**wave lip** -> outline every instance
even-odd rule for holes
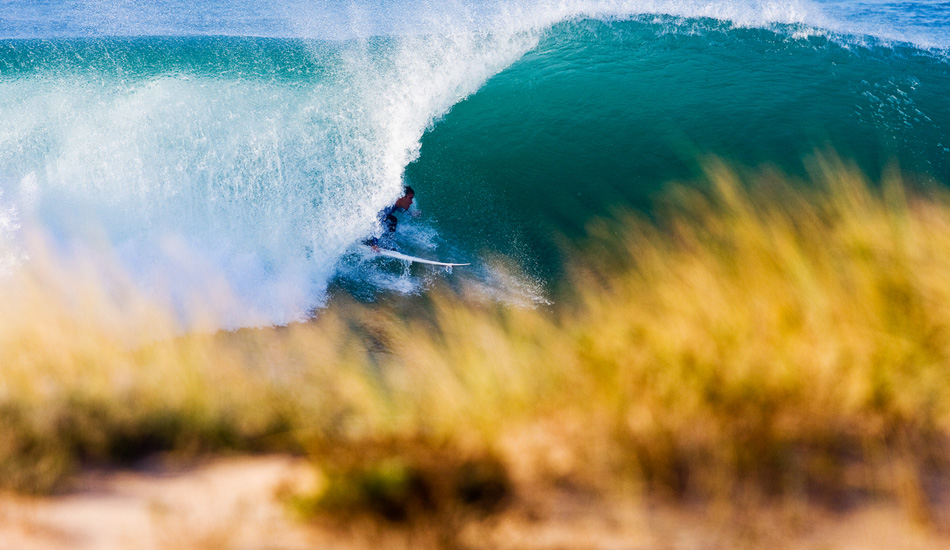
[[[765,27],[776,24],[792,24],[852,36],[867,36],[945,50],[950,47],[950,11],[943,0],[853,2],[849,0],[569,0],[550,1],[520,0],[476,0],[468,2],[427,0],[323,2],[304,0],[207,0],[197,3],[186,0],[103,0],[92,2],[14,0],[6,2],[0,15],[0,38],[23,38],[131,36],[227,36],[304,38],[326,40],[364,39],[369,37],[488,32],[536,31],[565,20],[589,18],[626,18],[644,15],[669,15],[688,18],[711,18],[747,27]]]

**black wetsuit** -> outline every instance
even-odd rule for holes
[[[394,214],[397,212],[406,212],[409,210],[393,205],[382,209],[377,216],[379,221],[386,229],[387,236],[392,236],[395,232],[398,224],[398,220]],[[378,237],[372,237],[362,242],[369,246],[380,246]]]

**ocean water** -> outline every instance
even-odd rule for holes
[[[583,235],[585,223],[621,208],[646,208],[669,181],[695,179],[707,154],[746,166],[768,165],[802,174],[802,159],[818,148],[833,149],[873,176],[895,162],[926,186],[950,180],[950,1],[684,1],[362,1],[0,0],[0,279],[31,261],[30,236],[40,231],[51,239],[56,253],[122,265],[139,289],[181,303],[226,292],[230,299],[214,302],[216,323],[223,328],[287,323],[318,314],[332,292],[346,291],[368,301],[384,293],[424,294],[433,282],[468,278],[491,298],[527,303],[548,301],[562,271],[558,243]],[[423,215],[400,223],[399,246],[418,255],[476,263],[451,273],[365,256],[356,244],[379,231],[376,213],[399,196],[403,184],[414,186]],[[519,265],[522,274],[512,275],[487,257]]]

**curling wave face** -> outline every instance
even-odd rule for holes
[[[406,178],[417,188],[426,189],[430,206],[442,219],[460,215],[463,221],[442,231],[448,239],[472,249],[491,249],[518,258],[544,279],[557,278],[559,241],[582,236],[589,220],[628,207],[647,209],[669,182],[703,179],[703,158],[711,154],[737,166],[769,165],[808,180],[804,159],[818,150],[834,150],[870,175],[897,168],[924,186],[950,181],[950,112],[945,99],[950,91],[950,63],[945,55],[908,44],[870,43],[868,37],[847,37],[830,34],[803,34],[797,25],[778,25],[767,28],[737,28],[730,22],[653,15],[616,20],[586,19],[555,24],[544,32],[537,47],[485,84],[478,92],[457,105],[423,139],[420,158],[407,167]]]

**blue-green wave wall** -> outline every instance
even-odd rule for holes
[[[646,208],[666,183],[700,178],[704,157],[714,155],[739,166],[771,165],[791,174],[803,174],[805,159],[817,150],[832,151],[855,163],[874,179],[893,162],[926,185],[934,181],[950,182],[950,65],[943,55],[904,44],[859,44],[843,37],[798,35],[794,26],[774,29],[739,28],[713,20],[649,17],[620,21],[584,20],[561,23],[546,32],[537,47],[455,107],[424,136],[420,158],[407,169],[407,180],[426,190],[427,202],[445,219],[460,219],[447,230],[470,247],[513,254],[545,274],[558,267],[557,239],[578,237],[591,217],[607,215],[619,207]]]

